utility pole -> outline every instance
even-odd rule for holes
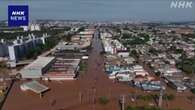
[[[182,69],[183,71],[184,61],[184,51],[182,51]]]
[[[163,85],[162,72],[160,75],[160,80],[161,88],[159,98],[158,106],[161,108],[162,107],[163,99],[163,93],[164,95],[163,91],[164,92],[163,88],[164,90]]]
[[[163,95],[163,89],[161,87],[159,98],[158,106],[161,108],[162,107]]]
[[[96,100],[96,88],[93,88],[93,92],[92,90],[93,94],[93,110],[95,110]]]
[[[195,78],[195,72],[194,74],[195,64],[192,64],[192,78]]]
[[[79,103],[82,104],[82,94],[83,93],[79,92]]]
[[[121,105],[121,109],[124,110],[125,110],[125,95],[122,95],[120,99]]]

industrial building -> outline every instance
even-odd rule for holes
[[[45,74],[50,67],[51,67],[52,63],[54,63],[55,59],[55,57],[38,57],[38,59],[37,59],[32,63],[23,68],[20,72],[23,79],[24,78],[41,78],[43,74]]]
[[[38,59],[34,61],[34,62],[30,64],[25,67],[20,71],[22,78],[27,79],[42,78],[40,79],[47,80],[74,80],[78,74],[79,67],[80,61],[80,59],[67,59],[51,57],[38,57]]]
[[[48,74],[44,74],[43,79],[48,80],[74,80],[78,74],[79,67],[80,61],[80,59],[69,59],[57,58],[55,62],[51,67],[50,70],[46,73]]]
[[[56,47],[57,50],[62,51],[67,50],[68,51],[72,51],[79,50],[79,45],[77,44],[72,44],[65,42],[62,42],[58,43],[58,45]]]
[[[26,82],[20,85],[21,90],[24,91],[28,91],[29,90],[34,92],[41,95],[39,96],[42,97],[42,93],[48,90],[49,90],[49,88],[42,84],[36,81],[29,81],[31,82]]]

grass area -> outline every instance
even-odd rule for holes
[[[148,42],[150,38],[149,35],[145,34],[141,33],[143,34],[138,34],[137,36],[133,36],[130,34],[123,34],[121,40],[121,41],[123,44],[124,45],[135,45],[144,44]]]
[[[87,70],[88,64],[86,61],[81,61],[81,63],[79,65],[79,77],[81,77],[85,74]]]
[[[46,40],[46,44],[42,45],[44,44],[40,44],[33,48],[31,48],[29,49],[27,55],[26,53],[26,57],[27,59],[32,58],[37,58],[35,57],[42,53],[52,48],[56,45],[58,44],[56,43],[58,43],[60,39],[57,37],[50,37]]]
[[[195,89],[191,89],[191,91],[194,95],[195,93]]]
[[[88,66],[87,62],[82,61],[79,65],[80,67],[80,71],[86,71],[87,70],[87,66]]]
[[[6,68],[7,67],[6,62],[2,61],[0,63],[0,68]]]
[[[8,73],[10,73],[10,69],[7,68],[7,66],[6,62],[0,62],[0,75],[1,77],[6,76],[8,76]]]
[[[186,74],[191,74],[195,72],[195,58],[184,58],[179,62],[177,63],[177,67],[184,71]]]

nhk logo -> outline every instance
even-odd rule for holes
[[[20,26],[27,26],[29,21],[29,14],[28,5],[9,5],[8,8],[8,25],[11,26],[15,27]]]
[[[12,15],[24,15],[24,11],[14,11],[13,10]]]
[[[171,8],[192,8],[192,6],[193,2],[191,1],[183,1],[179,0],[181,1],[172,1],[170,5]]]

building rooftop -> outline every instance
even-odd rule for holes
[[[56,58],[54,57],[38,57],[38,59],[37,59],[33,62],[22,69],[28,69],[32,70],[37,69],[42,69],[44,67],[50,62]]]
[[[36,81],[31,81],[29,82],[24,83],[20,86],[21,88],[21,89],[25,91],[26,90],[30,90],[38,94],[39,94],[48,90],[49,88],[44,85],[43,85]]]

